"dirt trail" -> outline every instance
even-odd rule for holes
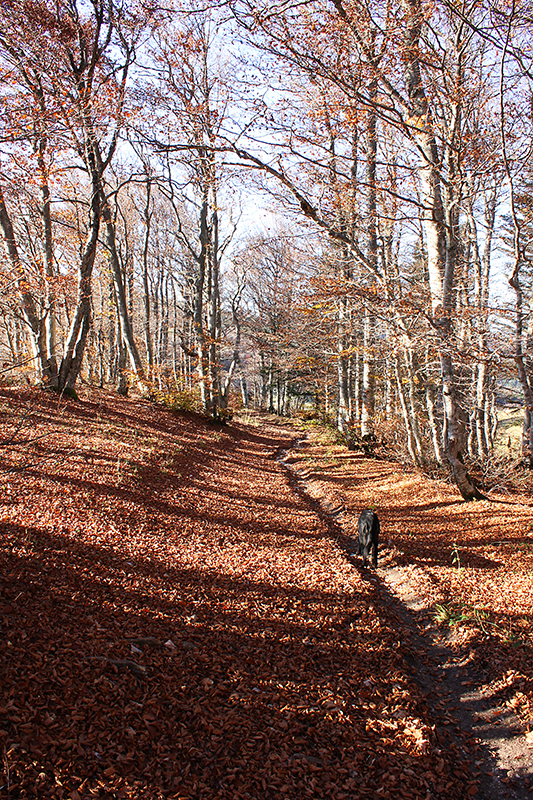
[[[393,546],[385,526],[384,537],[389,544],[381,547],[379,567],[376,573],[358,568],[364,578],[378,585],[384,605],[395,605],[402,636],[411,644],[410,662],[430,706],[439,710],[441,717],[437,724],[446,725],[455,734],[460,732],[471,735],[474,748],[477,752],[474,770],[478,775],[478,792],[475,796],[481,800],[525,800],[533,794],[533,738],[530,715],[515,713],[512,703],[502,704],[502,693],[491,687],[491,669],[487,663],[476,663],[476,642],[464,634],[462,627],[444,629],[435,622],[435,595],[429,596],[422,590],[432,582],[422,562],[414,568],[407,563],[409,556]],[[291,450],[280,453],[280,459],[288,471],[291,484],[300,496],[305,497],[328,522],[332,534],[348,554],[352,552],[358,512],[366,503],[354,507],[347,497],[346,486],[357,484],[359,494],[364,494],[369,482],[373,483],[372,492],[379,495],[379,472],[383,473],[385,482],[390,477],[388,464],[377,468],[374,459],[353,457],[349,479],[344,481],[331,469],[335,456],[330,448],[325,460],[320,448],[300,435],[294,442]],[[494,653],[496,675],[500,675],[498,653]],[[401,518],[395,517],[396,527],[401,526]]]
[[[407,610],[404,615],[405,623],[413,633],[416,650],[415,662],[420,672],[420,684],[446,711],[449,720],[458,724],[463,731],[472,733],[479,747],[478,760],[482,766],[479,797],[483,800],[498,800],[505,797],[511,800],[524,800],[531,797],[533,786],[533,754],[531,739],[526,738],[528,725],[508,707],[503,707],[497,695],[483,692],[478,684],[484,681],[478,670],[471,666],[471,655],[461,647],[460,633],[450,632],[446,635],[435,623],[433,611],[426,598],[417,594],[417,590],[403,569],[385,566],[379,572],[386,584]]]
[[[350,497],[343,476],[316,469],[316,452],[294,453],[305,472],[308,495],[329,482],[336,490],[311,501],[276,457],[289,448],[296,432],[278,425],[238,421],[224,429],[191,414],[175,414],[145,402],[92,391],[75,403],[41,392],[0,389],[0,648],[0,798],[72,800],[380,800],[465,800],[478,796],[482,769],[475,748],[453,720],[445,724],[449,708],[420,685],[416,632],[380,572],[363,571],[348,555]],[[359,502],[375,492],[376,481],[394,482],[393,467],[369,465],[356,481]],[[406,527],[406,508],[398,516]]]

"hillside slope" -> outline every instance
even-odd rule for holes
[[[191,415],[177,415],[149,403],[95,391],[75,402],[36,390],[1,389],[0,394],[1,539],[0,594],[1,647],[0,676],[0,747],[3,757],[0,797],[18,798],[228,798],[467,798],[477,792],[462,740],[448,738],[439,710],[427,707],[409,665],[410,643],[399,634],[396,607],[387,601],[374,574],[353,565],[313,507],[295,492],[276,454],[296,436],[290,429],[251,425],[211,426]]]

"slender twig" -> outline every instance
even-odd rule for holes
[[[10,778],[10,771],[9,762],[7,754],[7,748],[4,744],[3,755],[3,759],[5,767],[5,774],[6,782],[0,789],[6,789],[7,794],[6,795],[8,800],[10,799],[10,785],[11,787]]]
[[[57,459],[57,454],[53,453],[48,456],[44,456],[39,460],[21,465],[2,469],[0,466],[0,471],[2,471],[6,474],[11,474],[20,472],[40,466],[45,462],[55,458],[55,463],[59,465],[63,463],[72,455],[73,451],[68,451],[62,459]]]

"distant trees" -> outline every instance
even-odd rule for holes
[[[164,111],[165,116],[156,147],[167,154],[166,192],[175,214],[175,232],[183,248],[187,251],[194,266],[190,284],[189,311],[192,327],[188,341],[181,339],[181,346],[194,361],[197,372],[202,404],[207,411],[216,416],[222,400],[220,366],[221,317],[220,290],[221,259],[231,239],[231,233],[222,234],[219,192],[222,170],[218,153],[219,130],[224,121],[228,99],[228,91],[217,63],[219,55],[214,53],[215,21],[206,13],[187,17],[180,26],[171,27],[159,35],[153,56],[159,77],[154,88],[157,96],[158,116]],[[176,190],[180,180],[184,181],[184,190]],[[178,173],[172,165],[177,160]]]
[[[437,459],[442,447],[464,499],[473,499],[480,496],[465,467],[463,454],[476,441],[478,454],[486,453],[490,442],[490,354],[488,344],[488,284],[497,195],[494,188],[501,179],[502,162],[492,109],[498,74],[486,53],[488,44],[476,35],[484,11],[476,7],[460,16],[443,5],[431,12],[417,0],[391,6],[385,14],[379,3],[357,4],[336,0],[332,3],[287,4],[275,15],[259,5],[235,2],[237,20],[257,45],[295,74],[306,76],[311,86],[323,85],[328,107],[329,140],[298,137],[303,122],[286,123],[286,167],[264,167],[291,191],[308,217],[315,220],[344,251],[344,290],[339,293],[339,320],[347,319],[347,294],[369,295],[375,286],[379,300],[387,298],[389,334],[393,331],[403,339],[405,357],[395,367],[398,396],[403,414],[411,454],[414,460],[425,460],[413,380],[426,382],[427,418]],[[361,321],[363,398],[359,423],[363,432],[370,431],[373,413],[371,353],[376,341],[373,306],[366,303]],[[339,416],[349,416],[346,333],[342,321],[339,327]],[[413,245],[419,249],[421,270],[416,284],[404,256]],[[438,408],[443,420],[437,421],[431,364],[425,365],[428,355],[439,363]],[[483,200],[487,203],[482,242],[475,224]],[[473,357],[476,364],[475,392],[470,389],[467,362]],[[424,356],[415,350],[420,334],[430,345]],[[320,184],[306,182],[310,169],[321,170]],[[418,230],[404,223],[414,212],[420,223]],[[241,157],[254,160],[240,143]],[[343,123],[334,128],[329,120],[343,118]],[[411,319],[418,316],[419,323],[414,331]],[[347,224],[348,205],[354,225]],[[294,178],[296,162],[302,171]],[[488,153],[489,142],[497,151]],[[468,414],[469,398],[474,407]],[[347,143],[339,153],[339,142]]]
[[[319,388],[314,386],[313,372],[314,360],[311,354],[316,343],[310,333],[306,310],[310,301],[309,279],[314,272],[307,253],[302,253],[292,231],[286,226],[279,225],[268,233],[250,236],[236,259],[242,275],[242,330],[249,347],[253,348],[254,367],[251,377],[255,384],[254,390],[257,405],[264,410],[281,415],[287,415],[302,403],[298,401],[301,396],[312,401]]]

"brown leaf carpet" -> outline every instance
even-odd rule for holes
[[[437,709],[426,704],[409,663],[410,647],[374,573],[355,567],[311,505],[294,491],[275,453],[289,446],[295,433],[266,425],[211,426],[193,415],[175,414],[146,402],[92,390],[75,403],[41,391],[0,389],[0,627],[0,798],[163,798],[188,799],[349,798],[465,798],[476,794],[467,746],[442,734]]]

